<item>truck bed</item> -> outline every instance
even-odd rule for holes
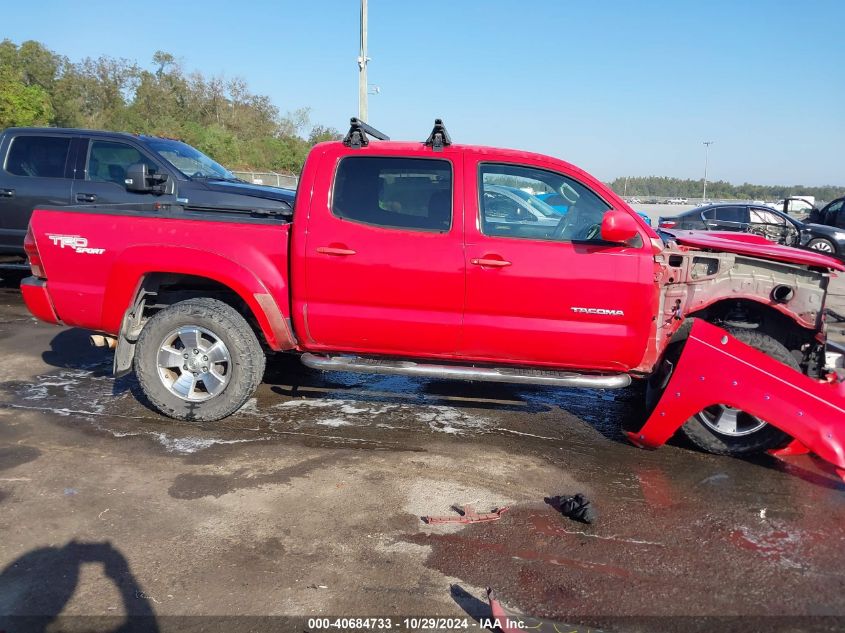
[[[242,212],[185,212],[171,215],[122,207],[87,207],[83,208],[39,209],[33,215],[30,228],[36,242],[57,316],[64,324],[117,334],[122,318],[144,275],[152,273],[169,273],[207,278],[225,285],[240,294],[247,303],[275,301],[278,314],[289,315],[289,297],[287,284],[289,225],[285,218],[252,217]],[[70,274],[54,274],[58,270],[74,272]]]

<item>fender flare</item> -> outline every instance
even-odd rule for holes
[[[253,271],[222,255],[189,247],[150,244],[133,246],[123,251],[113,265],[105,288],[102,320],[104,332],[120,332],[127,311],[131,309],[146,277],[153,274],[183,274],[209,279],[225,286],[238,295],[252,312],[269,347],[277,352],[295,348],[295,340],[286,320],[287,316],[262,281]],[[151,266],[150,262],[162,262],[157,266]]]

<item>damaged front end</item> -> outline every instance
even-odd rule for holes
[[[632,442],[643,447],[658,447],[695,416],[699,419],[712,408],[734,409],[765,422],[795,439],[789,450],[807,448],[841,469],[845,469],[845,390],[833,368],[841,365],[841,348],[828,349],[825,333],[825,300],[832,271],[845,269],[840,262],[816,253],[772,245],[761,238],[744,234],[685,234],[672,237],[655,255],[655,279],[661,287],[661,304],[655,330],[653,355],[647,355],[640,369],[650,376],[651,414],[641,429],[627,432]],[[783,351],[779,360],[741,341],[761,340],[760,334],[777,342]],[[691,426],[683,428],[688,437],[695,433]]]
[[[637,446],[655,448],[665,443],[691,416],[713,405],[722,404],[737,408],[766,421],[794,438],[810,451],[834,465],[841,478],[845,479],[845,386],[837,381],[821,382],[801,374],[730,336],[726,331],[696,318],[679,360],[650,416],[639,430],[626,432],[629,438]]]

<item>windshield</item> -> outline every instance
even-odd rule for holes
[[[161,139],[149,139],[146,144],[160,156],[189,178],[202,178],[228,180],[238,180],[233,174],[207,156],[190,146],[180,141]]]

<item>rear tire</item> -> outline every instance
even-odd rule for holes
[[[755,454],[784,446],[791,440],[790,436],[773,426],[746,413],[717,404],[691,417],[681,428],[684,435],[697,447],[710,453],[735,456]],[[724,328],[736,339],[794,369],[800,371],[799,363],[786,347],[772,337],[756,330],[736,328]],[[672,343],[666,353],[666,359],[676,366],[690,328],[686,327]],[[647,411],[653,411],[666,385],[657,386],[650,379],[646,399]],[[730,422],[731,416],[736,420],[734,426]],[[720,422],[720,416],[728,416]]]
[[[166,416],[182,420],[206,422],[222,419],[238,410],[254,392],[263,377],[266,359],[260,344],[249,324],[234,308],[218,300],[207,298],[199,298],[179,302],[162,310],[149,319],[142,330],[136,346],[134,366],[142,390],[154,408]]]

